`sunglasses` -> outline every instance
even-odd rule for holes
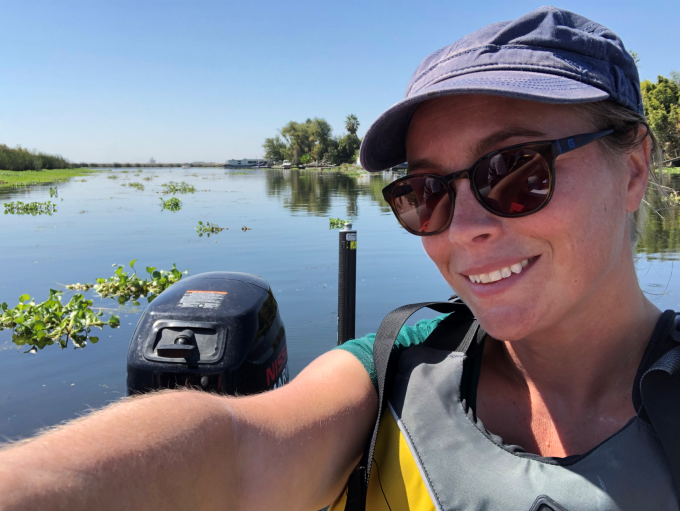
[[[468,179],[475,198],[488,212],[501,217],[522,217],[538,212],[549,203],[555,189],[555,161],[558,156],[591,143],[614,132],[610,129],[594,133],[582,134],[557,140],[523,143],[496,150],[481,157],[470,168],[445,175],[429,174],[425,173],[408,175],[391,183],[383,189],[383,194],[401,225],[412,234],[419,236],[435,235],[449,228],[453,216],[455,200],[455,191],[452,183],[460,179]]]

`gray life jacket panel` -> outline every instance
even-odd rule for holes
[[[638,413],[625,427],[585,454],[563,458],[546,458],[526,452],[516,446],[505,445],[500,438],[488,432],[475,415],[476,389],[481,352],[476,352],[486,335],[468,308],[462,302],[448,301],[405,305],[391,312],[383,321],[377,333],[373,351],[378,383],[378,413],[372,437],[357,468],[348,479],[345,511],[365,511],[368,485],[382,413],[386,408],[395,420],[415,462],[432,501],[438,511],[468,510],[501,511],[586,511],[679,510],[676,486],[680,489],[680,315],[668,310],[662,314],[643,358],[634,386],[633,401]],[[424,307],[451,313],[423,344],[398,352],[392,348],[402,326],[410,315]]]
[[[494,511],[548,509],[579,511],[679,510],[669,467],[661,445],[651,426],[638,417],[633,418],[624,428],[585,455],[573,457],[577,461],[561,463],[559,459],[517,454],[494,442],[462,402],[460,384],[462,379],[465,354],[418,346],[406,350],[399,358],[398,368],[388,405],[417,462],[421,475],[438,510],[477,510]]]

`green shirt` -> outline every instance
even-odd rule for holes
[[[411,346],[417,345],[422,343],[448,314],[444,314],[433,319],[426,319],[418,321],[414,326],[404,325],[401,329],[400,333],[396,340],[394,349],[401,351]],[[361,362],[368,373],[377,391],[377,377],[373,357],[373,347],[376,334],[372,333],[360,338],[351,340],[336,348],[347,351],[353,355]]]

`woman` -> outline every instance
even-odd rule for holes
[[[386,188],[385,195],[404,228],[421,237],[426,252],[464,303],[452,314],[400,330],[374,455],[363,457],[363,472],[355,472],[379,413],[372,336],[352,341],[316,360],[288,385],[265,395],[230,399],[190,391],[161,393],[122,403],[0,455],[0,508],[99,508],[240,509],[318,509],[335,500],[332,509],[423,509],[678,509],[670,464],[641,398],[641,374],[675,346],[670,334],[675,314],[659,312],[643,295],[636,278],[633,255],[641,202],[647,185],[655,142],[644,121],[636,66],[615,33],[578,15],[548,6],[513,21],[491,25],[428,57],[414,74],[405,99],[382,115],[366,134],[360,153],[366,169],[379,170],[408,159],[409,174]],[[368,487],[361,486],[370,467]]]

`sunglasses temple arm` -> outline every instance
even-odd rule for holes
[[[562,154],[584,146],[594,141],[615,132],[613,129],[608,129],[601,132],[578,135],[557,140],[552,144],[556,150],[557,154]]]

